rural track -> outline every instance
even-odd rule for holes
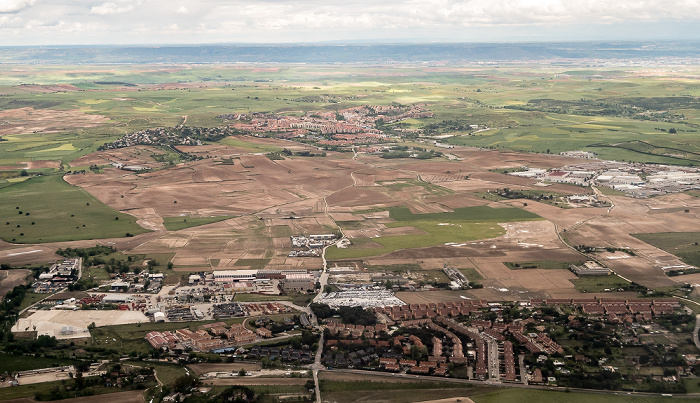
[[[312,370],[315,387],[315,393],[316,403],[322,403],[320,391],[320,386],[318,378],[318,371],[324,367],[320,363],[323,350],[323,345],[324,341],[323,328],[319,326],[317,321],[312,313],[310,313],[315,328],[320,331],[320,337],[319,346],[316,355],[314,364],[312,365],[313,371]],[[321,256],[323,263],[323,269],[319,279],[320,285],[319,291],[312,301],[319,299],[323,293],[329,277],[328,270],[328,264],[326,256],[327,249],[333,245],[328,245],[323,248]],[[339,231],[341,236],[339,242],[347,237],[342,229],[331,216],[328,211],[328,204],[327,199],[328,195],[323,196],[324,210],[324,214],[335,224]],[[354,170],[350,174],[353,181],[352,185],[349,185],[338,191],[357,186],[357,181]],[[353,147],[354,154],[353,159],[356,160],[358,154]],[[305,309],[310,311],[308,305]]]

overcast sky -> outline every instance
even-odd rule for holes
[[[650,39],[700,39],[700,0],[410,0],[355,0],[351,1],[321,0],[107,0],[0,0],[0,45],[123,44],[279,43],[340,41],[353,42],[445,41],[456,42]]]

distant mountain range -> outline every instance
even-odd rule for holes
[[[133,64],[152,63],[281,63],[372,63],[504,61],[508,62],[568,59],[648,59],[668,57],[681,58],[700,58],[700,42],[663,42],[572,42],[550,43],[443,43],[409,44],[286,44],[266,45],[235,44],[229,45],[107,46],[51,46],[29,47],[0,47],[0,63],[77,64],[125,63]]]

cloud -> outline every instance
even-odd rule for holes
[[[97,6],[93,6],[90,10],[90,14],[99,15],[114,15],[127,13],[134,10],[134,4],[126,4],[120,5],[116,3],[112,2],[107,2]]]
[[[294,42],[307,42],[337,40],[401,38],[411,40],[507,40],[536,39],[546,33],[548,39],[559,39],[558,33],[566,32],[569,39],[600,38],[604,33],[612,38],[633,37],[629,27],[633,25],[647,27],[636,30],[649,38],[659,32],[672,33],[679,39],[700,39],[700,31],[686,28],[700,22],[700,0],[456,0],[355,0],[351,2],[331,2],[326,0],[167,0],[0,0],[0,12],[32,23],[34,29],[19,32],[8,29],[17,25],[19,21],[0,20],[0,28],[7,27],[7,31],[0,31],[3,44],[116,43]],[[37,31],[38,21],[54,21],[59,17],[64,25],[48,25]],[[80,27],[81,35],[76,34],[76,27]]]
[[[35,2],[35,0],[0,0],[0,13],[15,13],[33,5]]]

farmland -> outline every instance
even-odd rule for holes
[[[156,271],[166,275],[164,294],[178,298],[190,274],[220,270],[264,270],[317,275],[324,265],[350,274],[331,274],[331,290],[370,284],[387,285],[407,305],[475,301],[526,301],[530,299],[620,298],[679,295],[697,300],[697,293],[682,291],[696,273],[671,278],[664,269],[685,264],[700,266],[699,232],[700,200],[692,190],[636,200],[619,191],[509,175],[530,168],[555,171],[587,161],[558,153],[582,150],[599,159],[670,164],[669,171],[700,164],[699,66],[686,65],[681,69],[661,66],[577,67],[558,65],[437,64],[431,63],[394,66],[332,65],[161,64],[157,65],[64,66],[58,65],[0,66],[0,263],[27,264],[57,260],[56,249],[110,245],[119,251],[104,258],[124,262],[130,272]],[[198,330],[211,321],[119,324],[94,328],[87,346],[59,345],[60,358],[4,354],[6,371],[72,363],[86,357],[131,357],[123,365],[154,366],[160,381],[171,386],[181,375],[211,371],[259,370],[268,362],[241,364],[242,355],[225,357],[186,351],[179,358],[189,366],[142,360],[156,354],[143,336],[150,331]],[[324,370],[320,375],[323,401],[406,401],[468,398],[478,403],[501,401],[589,401],[656,402],[658,398],[602,395],[417,381],[399,376],[359,376]],[[269,394],[306,394],[307,378],[275,377],[212,380],[214,391],[236,382]],[[569,368],[579,368],[573,357],[590,348],[601,359],[605,350],[583,340],[555,320],[540,329],[565,347]],[[345,248],[330,245],[324,252],[297,256],[290,236],[332,234],[349,241]],[[290,292],[279,295],[235,292],[232,302],[288,301],[302,306],[310,303],[315,294]],[[685,321],[682,332],[644,333],[640,343],[678,345],[678,355],[694,348],[684,337],[693,323]],[[608,356],[622,373],[664,376],[664,366],[625,362],[618,350]],[[592,259],[615,272],[609,276],[579,278],[567,268]],[[116,274],[101,265],[83,268],[83,277],[108,285]],[[584,206],[567,203],[567,196],[599,196],[602,202]],[[578,308],[559,308],[567,323],[582,321]],[[177,142],[149,142],[159,131],[178,134]],[[471,283],[453,285],[449,267],[459,270]],[[414,106],[421,114],[392,122],[393,117]],[[196,135],[226,126],[225,135],[209,138]],[[358,142],[352,120],[362,121],[363,140]],[[28,293],[21,309],[45,295]],[[28,388],[19,387],[11,397],[32,396]],[[538,317],[546,309],[532,308],[522,316]],[[345,127],[339,132],[328,129],[329,121]],[[497,307],[482,316],[501,316]],[[25,279],[16,273],[13,284]]]
[[[510,188],[525,196],[543,194],[557,198],[592,191],[564,184],[541,184],[503,174],[526,166],[556,168],[577,160],[554,155],[562,151],[583,150],[596,152],[600,158],[693,165],[700,149],[696,134],[697,104],[691,97],[700,95],[700,85],[689,79],[698,69],[690,66],[685,70],[613,67],[592,69],[519,65],[503,66],[403,66],[400,70],[368,66],[183,66],[174,64],[157,66],[123,65],[108,69],[88,66],[31,66],[3,70],[0,136],[0,183],[4,204],[0,211],[6,228],[1,237],[9,243],[45,245],[48,250],[57,242],[112,238],[127,255],[154,256],[175,283],[178,273],[227,268],[320,268],[319,259],[287,257],[290,235],[343,231],[352,243],[347,249],[329,248],[328,259],[370,259],[373,265],[420,264],[424,271],[437,270],[447,262],[470,270],[470,277],[485,283],[484,296],[492,289],[532,289],[540,293],[577,293],[564,267],[586,259],[564,245],[558,237],[571,243],[630,248],[644,253],[604,261],[624,277],[646,285],[669,287],[676,283],[662,274],[655,261],[673,262],[673,253],[694,253],[655,247],[628,234],[663,232],[664,223],[675,223],[679,231],[691,231],[679,206],[695,214],[696,198],[686,195],[656,197],[653,210],[643,211],[640,204],[602,187],[619,208],[558,208],[550,200],[506,199],[493,195],[496,189]],[[269,133],[238,133],[220,140],[182,146],[144,145],[97,151],[97,147],[139,130],[179,126],[212,128],[232,123],[216,116],[260,112],[282,117],[335,111],[365,105],[425,104],[432,116],[383,125],[393,135],[392,144],[443,152],[443,156],[429,160],[383,159],[369,152],[327,149],[325,158],[308,139],[286,140]],[[3,251],[15,261],[32,262],[31,257],[8,243]],[[142,166],[148,170],[138,172],[115,169],[113,163]],[[437,148],[433,136],[448,137],[440,141],[455,148]],[[504,270],[533,265],[528,271]],[[48,196],[57,202],[37,204]],[[139,239],[129,242],[127,233]]]
[[[634,236],[643,241],[679,257],[686,263],[693,266],[700,266],[700,248],[697,243],[700,241],[700,233],[694,232],[670,232],[668,233],[634,234]]]
[[[171,231],[175,231],[196,226],[203,225],[220,221],[231,218],[227,216],[216,216],[214,217],[163,217],[163,224],[167,230]]]
[[[119,212],[101,203],[91,195],[83,190],[65,183],[60,175],[50,175],[31,179],[0,190],[0,196],[4,202],[0,208],[0,220],[5,228],[1,233],[3,240],[20,243],[57,242],[55,241],[123,237],[128,233],[134,236],[147,231],[137,225],[134,217]],[[47,204],[46,195],[50,195],[52,202]]]
[[[390,218],[396,221],[386,224],[390,228],[412,227],[421,231],[424,235],[387,236],[370,239],[383,247],[377,248],[348,249],[330,248],[329,257],[333,259],[354,258],[389,253],[400,249],[428,247],[451,242],[456,243],[488,238],[502,235],[505,231],[493,223],[497,222],[520,221],[539,219],[536,215],[523,210],[511,208],[493,209],[488,206],[457,208],[454,212],[417,214],[413,214],[406,208],[390,208]]]

